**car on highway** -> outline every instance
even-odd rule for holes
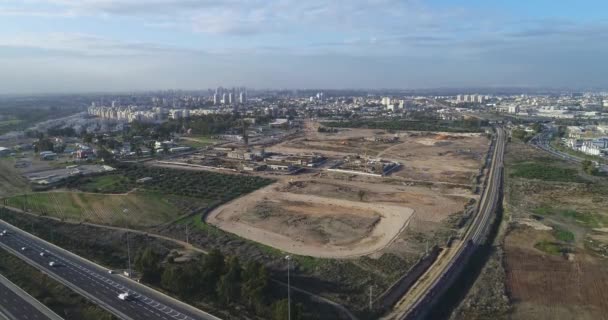
[[[131,295],[130,297],[129,293],[125,292],[124,293],[120,293],[118,296],[119,299],[124,301],[128,301],[131,300]]]
[[[108,270],[108,273],[111,274],[115,274],[115,271],[113,270]]]
[[[45,257],[47,255],[43,252],[41,252],[40,255],[41,257]]]
[[[58,263],[57,263],[53,261],[52,261],[50,262],[49,263],[50,268],[51,267],[55,267],[58,266]]]
[[[21,251],[26,251],[27,249],[27,247],[23,247],[22,246]]]

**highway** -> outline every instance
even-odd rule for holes
[[[220,319],[120,275],[109,273],[107,269],[36,237],[0,220],[0,231],[7,230],[8,234],[0,236],[0,248],[5,249],[93,302],[121,319],[134,320],[154,319],[161,320],[218,320]],[[118,294],[129,292],[131,299],[127,301],[118,299]],[[54,266],[50,266],[50,262],[54,262]]]
[[[477,245],[482,244],[486,236],[494,216],[497,206],[502,184],[503,165],[506,137],[504,130],[496,126],[496,137],[493,144],[493,151],[490,163],[489,172],[486,179],[477,212],[462,239],[453,241],[452,246],[445,248],[435,262],[419,279],[397,304],[393,310],[385,319],[419,319],[424,317],[442,291],[448,288],[458,276],[463,266],[474,251]]]
[[[575,163],[582,163],[585,159],[571,155],[572,154],[565,153],[552,148],[550,144],[554,132],[552,128],[550,128],[542,132],[532,138],[529,143],[537,148],[553,155],[559,158]],[[608,165],[601,165],[599,169],[604,172],[608,172]]]
[[[0,275],[0,319],[13,320],[19,320],[23,319],[34,320],[63,320],[59,316],[4,277]]]

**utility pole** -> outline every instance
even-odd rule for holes
[[[373,305],[372,299],[373,293],[373,285],[370,285],[369,290],[369,310],[372,311]]]
[[[126,235],[127,239],[127,243],[128,261],[128,267],[127,271],[128,273],[128,277],[131,278],[131,265],[130,246],[130,242],[129,231],[127,231]],[[123,213],[125,213],[125,215],[128,211],[129,210],[125,208],[124,210],[123,208]],[[126,217],[125,219],[125,226],[126,224]],[[126,225],[125,227],[127,227]]]
[[[189,226],[187,222],[185,225],[186,241],[186,243],[189,244]]]
[[[127,235],[127,240],[128,258],[128,268],[127,273],[128,271],[128,277],[131,278],[131,264],[130,249],[129,236],[129,232],[127,232],[126,237]]]
[[[291,308],[290,289],[290,262],[292,257],[289,255],[288,254],[285,258],[287,261],[288,280],[288,320],[291,320]]]

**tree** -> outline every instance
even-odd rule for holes
[[[526,142],[530,139],[527,134],[525,130],[520,129],[516,129],[512,131],[512,136],[522,141]]]
[[[89,133],[85,133],[82,138],[84,143],[92,143],[93,137],[93,135]]]
[[[284,320],[288,318],[288,312],[289,308],[287,299],[282,299],[272,304],[271,309],[271,318],[274,320]],[[292,304],[291,309],[291,320],[299,320],[303,318],[302,316],[303,312],[303,308],[301,304]]]
[[[358,196],[360,201],[363,201],[366,195],[366,192],[363,190],[359,190],[358,192]]]
[[[155,251],[148,247],[142,251],[136,256],[135,261],[135,266],[136,270],[142,274],[142,280],[153,283],[158,283],[161,277],[161,269],[160,264],[162,259],[161,255],[155,252]]]
[[[254,261],[249,261],[245,266],[242,277],[243,278],[243,282],[241,290],[241,296],[243,297],[245,305],[252,309],[257,313],[260,314],[264,311],[267,294],[269,290],[269,277],[267,269],[259,263]]]
[[[34,144],[34,148],[36,152],[48,151],[52,151],[54,150],[54,146],[50,139],[46,138],[41,138]]]
[[[207,294],[212,295],[216,293],[215,288],[216,288],[221,276],[224,272],[225,266],[225,259],[220,250],[214,249],[206,256],[204,260],[202,265],[202,269],[200,277],[202,285],[201,291]]]
[[[598,169],[592,161],[588,160],[583,160],[581,164],[582,166],[583,171],[584,171],[588,174],[593,175],[597,175],[599,171],[598,170]]]
[[[228,262],[227,266],[228,270],[226,274],[221,277],[217,288],[219,300],[225,304],[229,304],[239,299],[241,291],[241,274],[242,270],[241,266],[237,257],[231,257]]]
[[[111,162],[113,158],[113,155],[108,150],[103,147],[102,147],[97,150],[97,157],[103,159],[104,162]]]

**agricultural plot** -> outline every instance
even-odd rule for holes
[[[272,183],[274,180],[251,176],[232,175],[201,171],[188,171],[156,167],[129,166],[107,175],[89,178],[84,177],[71,183],[70,187],[90,192],[123,193],[136,189],[154,193],[175,195],[193,198],[206,202],[216,204],[228,201]],[[137,182],[143,178],[152,178],[148,181]]]
[[[8,205],[14,207],[41,214],[71,221],[87,222],[124,227],[151,227],[171,221],[188,212],[188,209],[204,208],[206,203],[196,200],[186,199],[182,197],[143,193],[134,193],[126,195],[113,195],[67,192],[46,192],[17,196],[6,199]]]
[[[608,246],[607,230],[608,216],[605,209],[608,203],[605,195],[608,189],[608,182],[585,175],[579,166],[550,158],[544,153],[518,142],[514,142],[508,146],[507,163],[506,205],[514,223],[506,234],[504,242],[504,261],[507,291],[513,304],[512,319],[602,319],[608,312],[608,263],[605,259]]]

